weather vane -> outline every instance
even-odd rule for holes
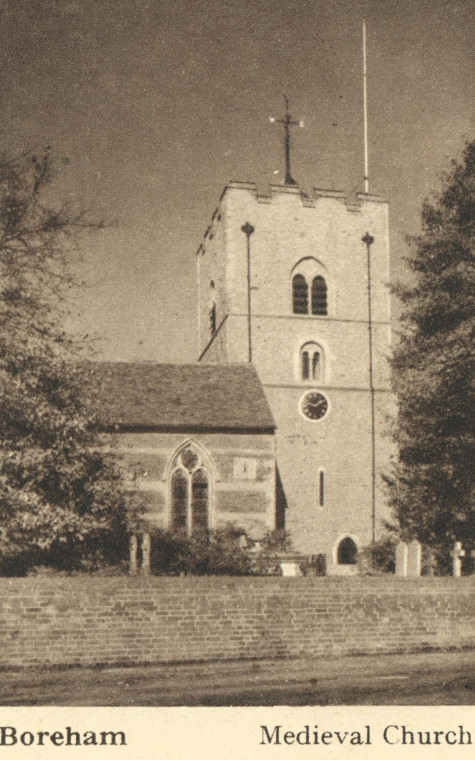
[[[285,180],[285,185],[295,185],[298,183],[291,177],[290,166],[290,130],[291,126],[297,126],[304,127],[304,121],[295,121],[293,120],[289,110],[289,97],[284,92],[284,97],[286,105],[286,110],[285,117],[281,119],[277,119],[274,117],[269,117],[272,123],[280,123],[284,125],[285,135],[285,165],[286,169]]]

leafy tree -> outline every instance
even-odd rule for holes
[[[475,142],[466,145],[461,162],[453,162],[451,171],[443,177],[443,189],[431,203],[425,202],[422,212],[422,233],[411,241],[415,254],[407,260],[415,276],[412,284],[395,288],[403,304],[401,337],[394,356],[393,365],[398,404],[398,416],[395,437],[400,452],[392,500],[403,539],[416,538],[439,553],[439,566],[447,568],[450,548],[455,540],[461,540],[468,549],[475,540],[474,463],[474,373],[475,277],[474,244],[475,170]]]
[[[91,221],[87,213],[64,205],[57,206],[49,199],[52,176],[50,155],[47,150],[41,158],[27,153],[12,158],[0,157],[0,524],[4,528],[0,551],[4,572],[22,572],[31,564],[53,564],[65,570],[82,564],[114,561],[122,550],[126,529],[126,506],[120,483],[120,475],[111,457],[101,453],[97,436],[97,409],[87,384],[87,377],[78,340],[66,333],[62,326],[68,314],[68,292],[76,285],[70,266],[82,232],[103,227],[102,223]]]

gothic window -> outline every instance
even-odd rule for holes
[[[189,532],[206,531],[209,526],[209,477],[199,452],[190,444],[181,451],[175,459],[171,475],[170,489],[171,507],[171,526],[175,529],[183,529]]]
[[[337,555],[337,563],[343,565],[352,565],[356,564],[357,560],[357,547],[355,543],[351,538],[347,537],[347,538],[342,539],[338,546]]]
[[[292,284],[293,310],[293,314],[308,314],[308,285],[305,277],[301,274],[297,274],[293,277]]]
[[[327,286],[325,280],[322,276],[319,275],[314,278],[312,284],[312,314],[317,315],[327,315],[328,311],[327,304]]]
[[[213,304],[210,309],[209,314],[209,328],[211,338],[215,334],[217,325],[216,318],[216,306],[217,305]]]
[[[306,343],[301,350],[301,379],[305,381],[313,381],[318,382],[323,379],[323,355],[322,350],[318,344],[312,343]]]

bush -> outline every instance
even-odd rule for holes
[[[189,536],[184,531],[162,530],[155,531],[151,536],[151,573],[158,575],[243,575],[251,574],[251,563],[248,553],[239,546],[239,539],[244,533],[230,526],[212,531],[199,533]]]
[[[369,575],[373,575],[395,572],[395,552],[397,540],[394,536],[385,536],[363,548],[358,557],[359,568],[361,573]]]

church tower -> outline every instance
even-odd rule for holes
[[[351,204],[341,192],[315,189],[310,196],[294,184],[271,186],[269,194],[261,194],[254,183],[230,182],[225,188],[196,257],[198,270],[200,363],[251,363],[255,366],[276,423],[276,524],[289,532],[294,548],[310,555],[325,554],[328,572],[352,572],[357,551],[379,535],[383,519],[388,517],[382,473],[387,472],[391,445],[386,435],[388,410],[391,402],[388,356],[390,340],[388,205],[376,196],[361,192]]]

